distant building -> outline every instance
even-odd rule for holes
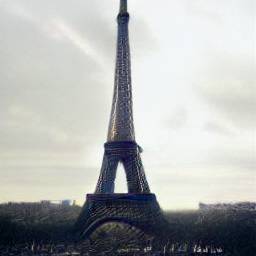
[[[51,203],[51,201],[49,200],[41,200],[40,203],[46,205],[52,204]]]
[[[199,203],[199,209],[202,210],[245,210],[256,211],[256,202],[240,202],[238,203],[223,203],[209,204]]]
[[[76,204],[76,200],[68,199],[64,199],[62,200],[43,200],[35,202],[15,202],[10,201],[6,203],[0,203],[0,205],[17,206],[22,206],[20,205],[29,206],[43,206],[48,207],[55,206],[53,207],[66,206],[75,206]]]
[[[65,199],[63,200],[41,200],[40,203],[46,205],[51,205],[49,204],[59,206],[61,205],[64,206],[71,206],[76,204],[76,201],[74,200],[69,199]]]
[[[64,200],[62,200],[61,203],[61,205],[66,206],[71,206],[73,201],[68,199]]]

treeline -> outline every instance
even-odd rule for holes
[[[70,206],[36,203],[23,203],[21,204],[4,204],[0,205],[0,244],[6,244],[29,243],[34,242],[38,243],[42,241],[47,242],[55,242],[68,240],[72,239],[71,233],[74,223],[78,216],[82,208],[78,206]]]
[[[238,256],[252,256],[256,255],[256,211],[244,210],[213,210],[182,211],[176,212],[167,212],[166,217],[170,223],[170,233],[168,237],[168,242],[165,246],[165,251],[172,252],[183,251],[191,255],[196,252],[221,252],[225,255]],[[0,205],[0,244],[13,244],[37,242],[35,243],[46,242],[58,243],[60,241],[72,241],[72,228],[81,210],[79,206],[29,205]],[[122,244],[118,247],[121,248]]]
[[[61,224],[66,223],[70,221],[74,221],[77,217],[81,211],[81,207],[77,206],[72,206],[59,204],[47,203],[9,203],[7,204],[0,204],[0,216],[6,216],[10,217],[12,221],[19,224],[30,225],[35,225],[55,223]]]
[[[72,228],[72,223],[54,224],[56,223],[31,224],[31,225],[13,222],[11,218],[6,216],[0,216],[0,244],[11,245],[21,243],[30,243],[34,242],[38,243],[42,241],[47,242],[55,242],[69,240],[71,239],[70,235],[70,231]]]
[[[166,214],[171,226],[171,233],[169,239],[168,249],[180,250],[179,249],[192,253],[196,251],[213,252],[218,252],[222,251],[225,255],[240,256],[252,256],[256,255],[256,211],[244,210],[217,210],[211,209],[213,210],[197,211],[169,212]]]

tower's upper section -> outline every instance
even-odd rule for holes
[[[127,0],[120,0],[120,10],[117,18],[118,26],[117,48],[116,57],[115,79],[113,100],[108,133],[108,142],[115,141],[135,141],[135,137],[133,119],[132,87],[131,82],[131,75],[130,54],[128,26],[129,19],[129,15],[127,11]]]
[[[120,0],[120,13],[127,13],[127,0]]]

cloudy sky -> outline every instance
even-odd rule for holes
[[[255,66],[254,16],[256,11],[253,0],[129,0],[129,9],[131,16],[130,24],[136,140],[145,149],[142,156],[150,186],[164,209],[196,208],[199,202],[227,202],[249,200],[256,201],[255,146]],[[0,0],[0,201],[35,201],[43,199],[76,199],[82,204],[86,193],[94,191],[99,173],[103,154],[103,144],[106,138],[112,95],[115,57],[117,0]],[[117,180],[117,192],[126,192],[124,170],[120,168]]]

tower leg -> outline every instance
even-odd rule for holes
[[[136,153],[138,154],[125,158],[123,161],[124,167],[126,174],[127,179],[128,191],[130,193],[149,193],[150,191],[145,175],[144,169],[142,163],[139,153]]]
[[[97,194],[100,193],[114,193],[114,189],[115,185],[114,182],[115,182],[117,167],[118,163],[118,159],[117,159],[113,156],[109,156],[111,155],[104,154],[103,162],[102,165],[99,179],[97,185],[95,193]]]

